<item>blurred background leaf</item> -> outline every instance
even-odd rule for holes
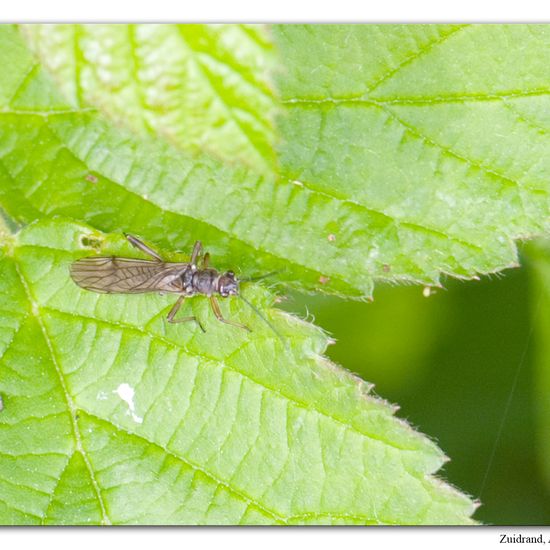
[[[230,162],[237,160],[262,171],[270,170],[274,162],[273,144],[275,137],[273,121],[275,102],[268,76],[273,63],[273,47],[266,27],[258,25],[176,25],[164,24],[120,25],[107,24],[73,25],[38,24],[21,26],[30,46],[38,55],[42,63],[55,77],[60,89],[71,103],[79,108],[92,104],[113,120],[139,133],[162,137],[177,146],[199,152],[208,152]]]
[[[550,451],[550,240],[538,240],[526,246],[531,275],[531,284],[532,288],[530,298],[533,304],[533,308],[530,323],[534,328],[536,338],[535,369],[533,376],[533,395],[535,400],[532,406],[536,415],[536,435],[537,471],[541,474],[543,482],[548,492],[550,489],[550,463],[548,459]],[[546,516],[550,517],[550,511]]]

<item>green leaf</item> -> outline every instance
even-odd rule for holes
[[[242,162],[262,171],[271,171],[275,158],[272,145],[274,141],[273,115],[275,103],[268,76],[273,60],[272,47],[264,27],[251,25],[49,25],[22,25],[28,43],[55,77],[61,90],[73,104],[80,107],[92,104],[116,122],[121,122],[136,132],[160,137],[180,147],[198,152],[207,151],[225,160]]]
[[[219,181],[207,195],[180,183],[173,186],[172,196],[185,196],[185,207],[174,210],[222,230],[210,233],[228,250],[227,230],[248,244],[265,270],[276,269],[289,260],[291,283],[301,289],[359,297],[371,296],[374,279],[438,284],[441,273],[468,278],[517,265],[516,240],[548,231],[548,82],[545,60],[550,47],[549,31],[545,26],[525,25],[464,26],[456,25],[276,26],[273,32],[279,55],[274,57],[265,29],[247,26],[124,26],[32,26],[23,27],[26,37],[54,75],[73,107],[84,108],[89,102],[135,131],[161,137],[178,146],[246,163],[264,176],[224,169],[223,174],[201,155],[181,166],[183,156],[163,170],[157,157],[172,157],[157,144],[140,157],[154,159],[162,175],[150,174],[164,187],[164,174],[187,173],[197,164],[208,163],[208,174],[200,173],[201,180]],[[282,136],[277,170],[273,164],[271,119],[277,105],[267,74],[273,69],[284,106],[279,125]],[[148,186],[120,170],[117,175],[106,172],[104,177],[135,194]],[[257,206],[245,212],[232,205],[233,216],[220,219],[230,196]],[[88,207],[72,213],[67,205],[63,213],[96,223]],[[97,129],[79,149],[70,152],[83,162]],[[111,163],[129,162],[128,154],[111,147]],[[63,148],[72,135],[52,128]],[[15,103],[22,92],[9,88],[8,103]],[[84,127],[77,110],[65,119]],[[158,241],[158,235],[139,220],[147,236]],[[73,182],[65,175],[63,185],[78,194]],[[108,231],[122,228],[114,222],[98,226]],[[248,196],[243,197],[242,178],[249,180]],[[152,195],[151,201],[165,211],[167,207]],[[145,204],[135,208],[154,217]],[[36,84],[44,94],[48,86],[42,81]],[[213,207],[203,216],[204,201]],[[135,204],[134,196],[120,199]]]
[[[300,182],[308,191],[333,199],[343,207],[352,204],[358,215],[373,224],[362,223],[371,240],[360,255],[349,249],[350,258],[374,277],[437,283],[441,272],[467,278],[518,264],[514,240],[549,231],[550,117],[550,77],[546,66],[550,51],[550,28],[546,25],[340,25],[280,25],[274,31],[284,64],[278,83],[286,109],[280,123],[284,140],[279,152],[283,175]],[[335,240],[347,240],[347,228],[334,227]]]
[[[12,237],[5,238],[1,269],[0,386],[6,407],[0,416],[0,522],[5,523],[210,523],[330,523],[451,524],[468,522],[474,506],[471,501],[430,475],[442,465],[444,457],[434,444],[392,416],[395,408],[369,394],[370,386],[321,357],[329,339],[318,329],[269,306],[274,296],[252,284],[242,290],[267,316],[289,346],[283,346],[275,333],[238,299],[224,301],[224,316],[245,323],[254,330],[251,334],[215,321],[204,298],[191,299],[189,308],[207,326],[205,335],[192,324],[168,325],[164,318],[175,299],[169,296],[103,295],[82,290],[69,279],[69,265],[74,259],[95,253],[137,255],[122,236],[102,234],[92,227],[57,218],[31,224]]]

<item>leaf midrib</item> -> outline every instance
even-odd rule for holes
[[[292,97],[288,96],[281,100],[281,104],[289,106],[296,105],[321,105],[325,104],[334,105],[348,104],[381,105],[399,105],[401,104],[422,105],[452,103],[477,103],[497,101],[528,97],[544,97],[550,95],[550,89],[544,88],[535,88],[531,90],[505,90],[483,94],[469,93],[426,96],[373,97],[366,93],[346,96],[333,96],[327,95],[311,97],[305,96],[296,96]]]

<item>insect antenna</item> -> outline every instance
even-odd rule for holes
[[[288,344],[280,333],[266,317],[262,315],[258,308],[240,294],[237,296],[250,307],[258,316],[260,318],[264,321],[280,340],[284,347],[288,349]]]
[[[263,275],[254,277],[239,278],[239,282],[253,282],[261,280],[277,274],[282,272],[282,270],[276,270],[278,271],[273,271]]]

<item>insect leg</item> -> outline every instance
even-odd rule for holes
[[[202,332],[206,332],[204,328],[198,319],[194,316],[190,316],[177,319],[174,319],[175,315],[177,314],[183,303],[185,296],[181,295],[176,302],[168,314],[167,317],[168,322],[173,324],[194,321],[198,324]]]
[[[203,258],[202,263],[202,269],[206,269],[207,268],[209,263],[210,255],[209,253],[206,253]]]
[[[133,246],[141,251],[146,254],[150,256],[157,261],[163,261],[161,257],[153,250],[137,238],[129,234],[124,233],[126,238]]]
[[[193,250],[190,262],[192,265],[196,265],[196,261],[202,249],[202,244],[200,241],[196,241]]]
[[[211,306],[215,316],[221,322],[241,328],[249,332],[251,332],[250,328],[242,324],[229,320],[223,318],[219,305],[215,297],[211,295],[210,300]]]

